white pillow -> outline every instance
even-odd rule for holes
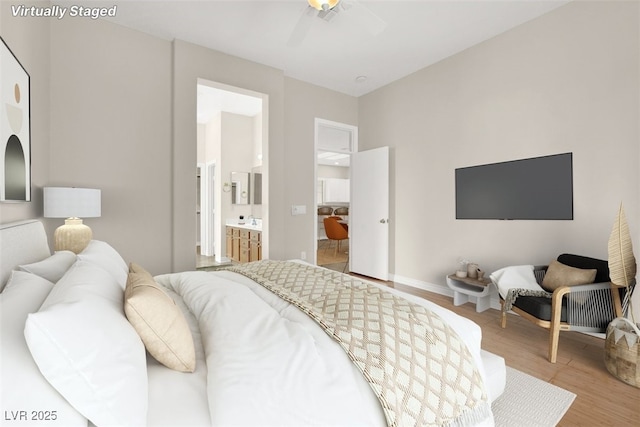
[[[77,258],[76,254],[70,251],[63,250],[55,253],[49,257],[41,261],[29,264],[18,266],[20,270],[32,273],[44,278],[53,283],[57,282],[73,264]]]
[[[145,349],[139,337],[124,315],[123,308],[123,291],[113,276],[103,269],[86,261],[78,260],[55,286],[38,312],[28,316],[24,334],[33,357],[44,376],[77,410],[97,426],[137,426],[146,425],[146,418],[148,397]]]
[[[101,267],[114,276],[120,285],[123,291],[125,287],[128,273],[128,266],[118,252],[106,242],[96,240],[92,240],[86,248],[78,254],[78,259],[90,262]]]
[[[522,265],[520,266],[510,266],[493,272],[490,276],[491,280],[495,283],[502,298],[505,299],[508,293],[509,289],[516,288],[527,289],[535,291],[545,291],[537,282],[533,272],[535,266],[531,265]]]
[[[13,271],[4,290],[0,295],[0,361],[0,390],[3,426],[40,426],[44,424],[54,426],[87,426],[87,419],[71,406],[49,383],[40,372],[30,353],[24,338],[24,329],[27,315],[37,311],[53,287],[53,283],[33,274],[21,271]],[[25,414],[18,411],[27,411]]]

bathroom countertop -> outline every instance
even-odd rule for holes
[[[262,231],[262,220],[256,220],[257,224],[258,225],[252,225],[251,221],[252,220],[248,219],[244,223],[240,223],[239,220],[227,220],[226,222],[226,226],[228,226],[246,229],[256,231]]]

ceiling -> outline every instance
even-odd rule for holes
[[[329,23],[314,16],[305,37],[292,47],[288,42],[300,18],[309,8],[306,0],[165,1],[78,0],[56,2],[63,6],[78,4],[92,7],[117,5],[117,14],[110,21],[169,40],[179,39],[279,69],[287,76],[354,96],[360,96],[528,21],[568,2],[568,0],[424,0],[404,1],[400,0],[372,1],[341,0],[348,9],[339,12]],[[380,24],[372,33],[370,23]]]
[[[217,114],[222,111],[230,113],[253,117],[262,112],[262,99],[256,97],[209,86],[204,84],[197,84],[197,123],[204,124],[208,123]]]

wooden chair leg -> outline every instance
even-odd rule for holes
[[[502,328],[506,328],[507,314],[506,312],[502,311],[501,314],[501,326]]]
[[[549,351],[548,358],[551,363],[556,363],[558,347],[559,335],[560,331],[559,324],[555,325],[554,326],[553,322],[550,328],[549,345]]]
[[[552,309],[550,325],[549,330],[550,330],[549,341],[549,349],[548,358],[551,363],[556,363],[557,354],[560,329],[561,316],[562,302],[562,295],[556,295],[559,293],[555,292],[552,298]]]
[[[563,296],[571,290],[567,287],[562,287],[557,289],[553,292],[552,299],[550,329],[548,358],[551,363],[556,363],[558,347],[559,335],[561,328],[561,313]]]

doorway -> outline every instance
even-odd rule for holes
[[[197,227],[196,267],[202,269],[211,269],[230,264],[232,260],[227,256],[226,239],[226,225],[241,217],[253,219],[262,226],[262,255],[265,259],[269,254],[268,223],[268,95],[203,79],[197,79],[197,173],[198,179],[196,215]],[[232,199],[232,190],[238,181],[236,177],[247,175],[247,183],[242,192],[246,197]]]
[[[357,151],[357,127],[327,120],[316,118],[315,123],[315,178],[316,188],[314,200],[315,223],[314,232],[316,245],[314,257],[316,264],[339,271],[347,271],[350,247],[349,232],[349,217],[351,189],[351,179],[350,162],[351,154]],[[341,228],[336,227],[337,231],[333,232],[326,229],[324,220],[329,217],[335,217]]]

